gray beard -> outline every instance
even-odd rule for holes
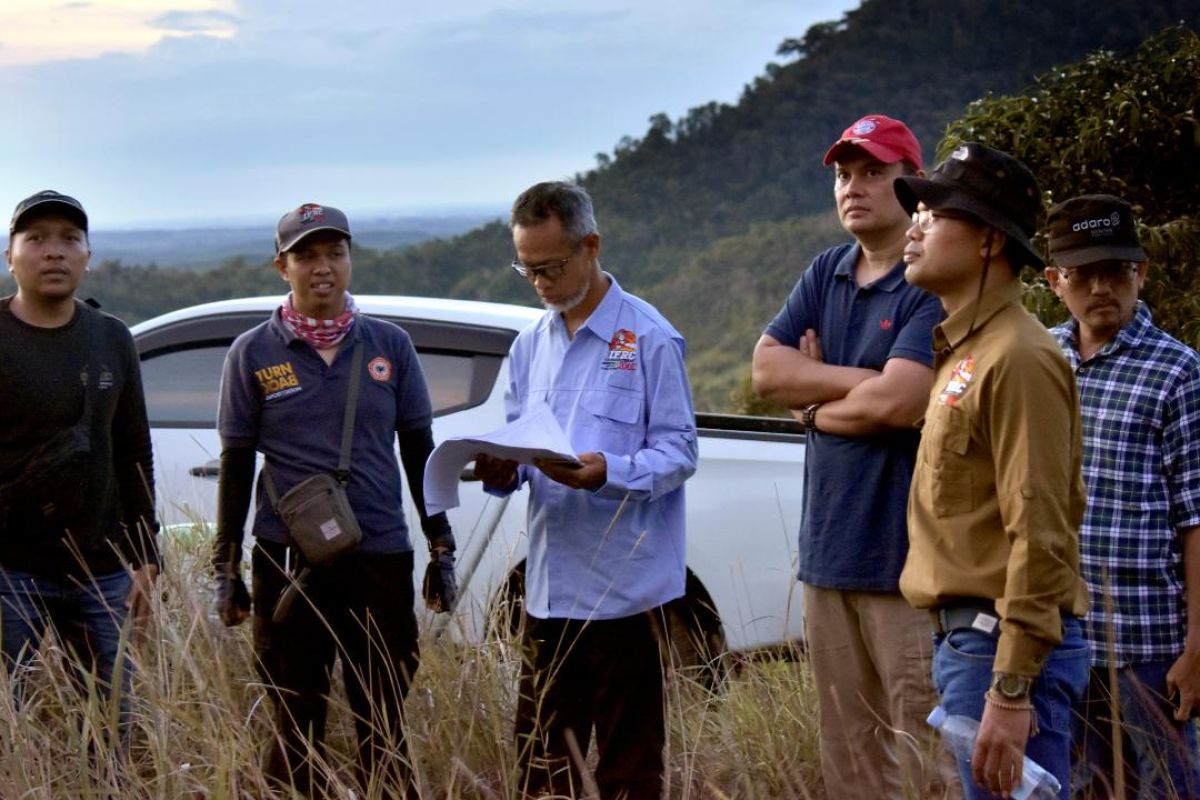
[[[548,309],[557,313],[564,313],[574,308],[583,302],[590,288],[591,278],[589,279],[574,296],[561,303],[554,304],[547,302],[542,303]]]

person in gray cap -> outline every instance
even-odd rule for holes
[[[137,351],[124,323],[75,298],[90,258],[87,214],[76,199],[48,189],[19,202],[11,219],[6,259],[17,286],[16,294],[0,299],[0,530],[0,638],[6,669],[19,675],[39,650],[39,640],[51,629],[68,644],[82,672],[91,672],[120,698],[122,736],[128,733],[128,701],[131,671],[125,629],[131,622],[137,635],[151,610],[153,588],[159,568],[151,443]]]
[[[424,466],[433,448],[431,403],[415,349],[407,333],[398,326],[360,313],[348,291],[351,274],[350,227],[344,213],[327,205],[305,204],[284,215],[277,226],[275,266],[291,291],[268,320],[239,337],[230,348],[224,367],[217,424],[223,445],[218,483],[218,529],[213,552],[218,613],[227,625],[237,625],[250,615],[250,600],[240,570],[243,530],[253,488],[256,449],[264,458],[253,524],[253,636],[260,672],[273,700],[275,728],[264,767],[272,782],[322,797],[326,788],[309,753],[322,754],[331,671],[339,653],[358,740],[358,772],[362,789],[383,784],[390,794],[414,793],[402,726],[403,701],[418,663],[417,623],[414,612],[413,547],[402,507],[401,476],[395,453],[396,442],[431,556],[425,584],[425,602],[436,611],[449,612],[455,602],[454,538],[445,514],[426,516],[423,499]],[[319,474],[336,476],[363,535],[357,546],[327,564],[309,565],[276,509],[277,500],[302,481]],[[352,398],[354,418],[345,470],[343,427]],[[281,598],[295,585],[303,586],[301,599],[281,603]]]
[[[1070,199],[1049,210],[1046,231],[1050,260],[1044,275],[1073,318],[1052,330],[1075,373],[1082,411],[1084,446],[1083,473],[1089,499],[1080,532],[1082,571],[1093,601],[1084,629],[1091,651],[1092,679],[1074,730],[1080,763],[1077,797],[1108,797],[1116,782],[1111,719],[1115,712],[1121,718],[1126,787],[1130,797],[1200,797],[1195,727],[1188,721],[1200,707],[1200,556],[1200,355],[1153,325],[1150,311],[1138,297],[1149,269],[1130,204],[1112,195],[1087,195]]]
[[[1078,529],[1084,506],[1078,400],[1070,368],[1047,330],[1022,307],[1019,273],[1024,266],[1043,266],[1030,241],[1042,212],[1036,178],[1016,158],[978,143],[960,145],[927,179],[906,175],[895,180],[895,194],[913,215],[904,256],[907,280],[939,296],[948,317],[934,329],[935,373],[909,501],[910,550],[900,580],[901,591],[914,607],[930,609],[935,638],[933,679],[946,712],[981,720],[972,757],[958,759],[967,797],[1007,796],[1022,779],[1024,753],[1058,778],[1063,799],[1070,793],[1070,716],[1087,683],[1088,656],[1079,618],[1087,611],[1087,590],[1079,571]]]

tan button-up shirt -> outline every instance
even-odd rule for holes
[[[993,669],[1021,675],[1037,676],[1048,653],[1062,638],[1061,613],[1084,615],[1088,606],[1086,585],[1080,576],[1078,534],[1086,499],[1080,470],[1082,451],[1079,405],[1073,375],[1054,339],[1021,305],[1019,285],[992,292],[946,319],[934,332],[935,376],[910,493],[908,516],[910,548],[900,581],[901,592],[916,607],[933,607],[969,598],[994,599],[1002,628]]]

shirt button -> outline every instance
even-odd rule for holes
[[[1082,366],[1078,368],[1077,373],[1078,374],[1082,375],[1086,373],[1087,369],[1086,367]]]

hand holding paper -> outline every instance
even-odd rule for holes
[[[572,451],[569,440],[551,411],[544,403],[532,404],[526,413],[501,428],[485,434],[450,438],[438,445],[430,456],[426,466],[424,488],[427,513],[431,515],[459,505],[458,490],[459,477],[464,466],[481,453],[493,458],[514,461],[520,464],[532,465],[535,459],[545,459],[572,464],[581,464]]]

